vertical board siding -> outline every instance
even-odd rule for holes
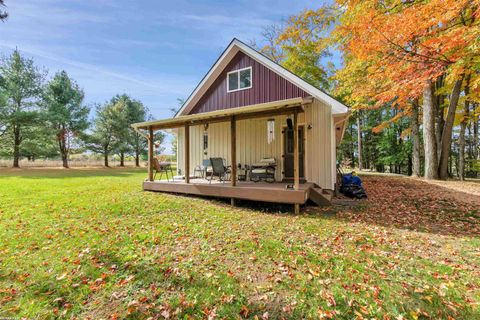
[[[305,97],[309,95],[304,91],[247,55],[240,51],[235,56],[198,102],[191,110],[188,114],[193,114],[219,110],[269,102],[299,97]],[[252,67],[252,88],[233,92],[227,92],[228,72],[248,67]]]
[[[305,166],[304,173],[307,181],[317,183],[321,188],[333,190],[335,181],[335,164],[336,160],[335,151],[335,133],[330,106],[314,98],[313,103],[306,106],[305,113],[299,114],[299,125],[305,125]],[[237,121],[237,163],[250,165],[265,157],[273,157],[277,159],[276,180],[283,180],[283,140],[282,131],[286,124],[286,115],[267,118]],[[212,123],[207,129],[209,142],[209,146],[204,155],[203,146],[203,126],[190,126],[190,162],[191,174],[193,174],[194,168],[202,163],[202,160],[211,157],[221,157],[226,159],[228,165],[232,165],[230,147],[230,122]],[[178,130],[178,167],[183,171],[183,128]],[[267,141],[267,120],[271,118],[275,119],[275,139],[270,145]],[[310,124],[312,129],[307,129]]]

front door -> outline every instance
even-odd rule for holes
[[[293,179],[294,175],[294,158],[293,129],[285,127],[283,131],[283,139],[284,153],[283,157],[284,161],[284,179]],[[304,127],[299,125],[298,129],[299,151],[299,177],[302,178],[304,177]]]

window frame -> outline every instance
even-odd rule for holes
[[[238,91],[245,90],[249,89],[253,87],[253,73],[252,66],[247,67],[231,71],[227,73],[227,92],[229,93]],[[246,70],[250,70],[250,86],[242,88],[240,88],[240,72]],[[238,87],[237,89],[230,90],[230,86],[229,85],[230,81],[229,80],[230,74],[234,74],[232,73],[237,73]]]

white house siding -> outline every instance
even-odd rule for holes
[[[306,106],[305,113],[299,114],[299,125],[305,125],[306,138],[305,145],[305,178],[310,182],[316,182],[320,187],[334,190],[335,168],[335,135],[331,111],[331,107],[315,99],[312,104]],[[283,149],[282,130],[286,125],[286,116],[275,116],[266,118],[237,121],[237,163],[252,165],[265,157],[273,157],[277,159],[278,167],[276,173],[276,180],[282,180],[283,163],[282,159]],[[203,133],[205,129],[203,125],[190,127],[190,174],[193,174],[195,166],[201,164],[203,159],[211,157],[221,157],[227,159],[227,164],[231,165],[230,136],[230,122],[210,123],[207,130],[209,145],[205,155],[203,149]],[[184,161],[184,149],[183,145],[184,129],[177,129],[178,137],[178,152],[177,165],[183,175]],[[275,139],[270,145],[267,141],[267,120],[271,118],[275,119]],[[311,129],[306,128],[311,124]]]
[[[306,167],[306,177],[307,181],[314,182],[324,189],[334,190],[335,177],[333,173],[335,169],[334,164],[332,170],[332,163],[335,164],[335,146],[332,142],[333,124],[332,115],[330,106],[316,99],[310,107],[306,109],[306,117],[312,125],[311,129],[307,130],[306,139],[307,137],[306,150],[307,154]]]

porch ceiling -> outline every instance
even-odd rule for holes
[[[234,117],[238,120],[265,117],[280,114],[286,114],[295,112],[304,112],[303,106],[306,104],[312,103],[312,98],[293,98],[284,100],[247,106],[243,107],[233,108],[215,111],[190,115],[180,116],[173,118],[132,124],[132,127],[136,129],[147,129],[151,128],[154,130],[169,129],[181,127],[188,125],[197,125],[205,123],[219,122],[228,121]]]

